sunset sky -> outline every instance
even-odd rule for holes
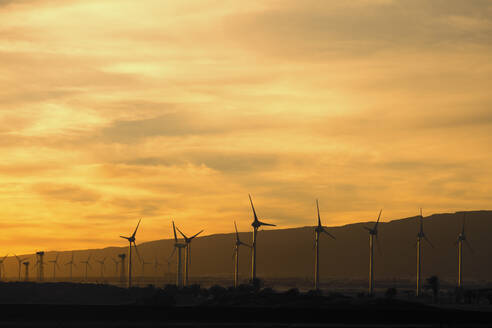
[[[319,197],[323,221],[328,226],[375,219],[381,207],[384,221],[416,215],[422,206],[425,214],[463,210],[491,209],[492,189],[492,0],[348,0],[264,0],[260,1],[212,0],[0,0],[0,229],[0,253],[79,249],[127,245],[118,235],[130,233],[139,218],[143,218],[137,242],[171,237],[171,217],[190,234],[205,228],[205,234],[232,232],[234,219],[242,232],[250,229],[251,215],[247,193],[251,193],[259,215],[280,228],[315,225],[315,199]]]

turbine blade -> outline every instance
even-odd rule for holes
[[[136,234],[139,227],[139,225],[141,221],[141,219],[140,219],[132,235],[133,239],[134,238]]]
[[[237,227],[236,222],[235,220],[234,223],[236,235],[236,240],[239,241],[239,236]]]
[[[185,234],[181,232],[179,228],[176,228],[181,235],[182,235],[185,240],[188,239]]]
[[[326,228],[323,228],[323,232],[333,239],[337,239],[335,237],[326,230],[324,229]]]
[[[465,239],[465,244],[474,255],[475,251],[472,247],[470,243],[469,244],[468,240]]]
[[[365,226],[363,228],[370,232],[373,230]]]
[[[377,230],[377,227],[379,223],[381,216],[382,212],[382,208],[379,213],[378,218],[376,222],[373,230]]]
[[[252,199],[250,194],[248,194],[251,205],[253,212],[254,216],[254,220],[256,221],[258,220],[255,209],[253,204]]]
[[[436,248],[434,246],[426,236],[424,236],[424,238],[427,242],[432,248]]]
[[[258,221],[260,225],[267,226],[277,226],[274,224],[270,224],[259,221]]]
[[[462,232],[463,237],[465,234],[465,225],[466,213],[464,213],[463,217]]]
[[[176,230],[175,226],[174,221],[172,221],[174,236],[174,237],[176,244],[178,240],[177,237]]]
[[[169,257],[169,259],[173,258],[174,255],[176,251],[176,246],[175,248],[174,246],[173,251]]]
[[[318,218],[318,226],[322,226],[320,216],[319,206],[318,199],[316,199],[317,210]]]
[[[193,239],[203,232],[205,230],[201,230],[201,231],[197,233],[191,237],[189,238],[192,239]]]
[[[140,261],[141,263],[142,261],[142,259],[139,253],[137,246],[135,242],[133,242],[134,247],[138,257]]]
[[[120,238],[121,238],[129,240],[131,238],[129,237],[121,236],[120,234]]]

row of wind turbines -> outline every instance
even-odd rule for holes
[[[189,237],[182,232],[172,220],[172,226],[174,238],[174,245],[173,250],[167,262],[169,270],[173,256],[177,254],[176,285],[180,287],[187,286],[189,282],[189,276],[191,268],[191,243],[203,230]],[[233,249],[234,271],[234,286],[237,287],[239,283],[239,263],[241,246],[249,248],[251,252],[251,280],[255,281],[257,277],[257,241],[258,231],[261,226],[276,226],[259,220],[251,196],[248,194],[254,219],[251,224],[253,228],[252,241],[251,245],[240,240],[236,223],[234,220],[235,238]],[[115,273],[120,273],[120,281],[126,281],[128,287],[132,287],[133,272],[132,253],[134,249],[142,267],[142,271],[145,275],[145,265],[154,264],[155,271],[161,265],[156,258],[154,263],[145,261],[140,255],[136,243],[136,235],[141,222],[140,218],[131,236],[119,236],[129,242],[128,254],[118,254],[119,261],[111,257],[115,265]],[[320,235],[325,234],[332,239],[336,239],[322,223],[320,213],[318,200],[316,200],[317,216],[317,224],[314,229],[314,250],[315,254],[314,267],[314,289],[320,289]],[[417,218],[419,225],[419,230],[417,234],[416,246],[417,252],[416,257],[417,261],[416,280],[416,295],[420,297],[422,290],[422,265],[423,245],[424,241],[434,247],[424,232],[422,209],[420,209],[420,214]],[[368,291],[370,295],[374,294],[374,252],[375,244],[378,245],[378,228],[383,210],[381,210],[373,227],[363,227],[369,232],[369,286]],[[462,228],[455,243],[458,249],[458,272],[457,287],[462,288],[463,272],[463,246],[465,245],[473,252],[471,246],[466,237],[465,230],[465,216],[464,214]],[[36,252],[37,281],[43,281],[44,273],[44,252]],[[21,268],[24,264],[24,280],[29,280],[29,262],[27,257],[21,258],[14,254],[18,262],[18,279],[21,280]],[[56,280],[56,271],[61,269],[59,262],[59,253],[55,258],[47,262],[52,265],[53,280]],[[78,262],[84,266],[85,280],[88,281],[88,269],[92,267],[90,263],[91,254],[86,259]],[[70,280],[73,280],[73,269],[76,265],[73,252],[71,258],[65,265],[69,267]],[[107,257],[95,260],[100,266],[100,276],[104,278],[104,268]],[[5,275],[4,262],[7,256],[0,259],[0,279]],[[177,230],[182,237],[182,241],[178,240]],[[128,258],[128,266],[125,265]],[[128,274],[125,278],[125,270]]]
[[[175,243],[170,259],[177,253],[176,283],[179,288],[188,285],[191,262],[191,241],[204,231],[202,230],[189,238],[180,230],[175,225],[173,220],[172,225]],[[258,231],[261,226],[276,226],[273,224],[267,223],[259,220],[251,196],[248,194],[253,214],[253,221],[251,225],[253,226],[252,245],[248,244],[240,240],[236,223],[234,220],[235,236],[235,241],[233,250],[234,268],[234,286],[237,287],[239,283],[239,257],[241,245],[251,250],[251,281],[257,280],[257,239]],[[416,242],[417,254],[416,287],[416,296],[420,296],[422,292],[422,266],[423,244],[424,241],[434,248],[433,245],[427,237],[424,232],[422,209],[420,209],[420,214],[417,218],[419,225],[419,229]],[[332,239],[337,239],[322,225],[318,200],[316,200],[317,214],[317,224],[314,230],[314,236],[315,240],[314,247],[315,254],[314,277],[314,289],[319,290],[320,275],[319,273],[320,263],[320,238],[323,233]],[[382,211],[381,209],[373,227],[363,227],[369,232],[369,286],[368,291],[370,295],[374,295],[374,243],[378,244],[378,228],[381,217]],[[462,288],[463,252],[463,247],[464,243],[472,252],[473,250],[465,235],[465,215],[463,219],[462,229],[458,236],[456,243],[458,250],[458,287]],[[128,287],[132,286],[131,276],[132,260],[132,244],[140,259],[135,241],[135,236],[141,221],[139,221],[136,228],[130,237],[119,236],[129,241],[128,258],[129,258],[128,271]],[[183,242],[179,241],[176,230],[183,236]]]

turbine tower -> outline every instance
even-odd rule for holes
[[[462,283],[463,257],[463,243],[465,243],[468,248],[469,248],[472,253],[474,251],[473,250],[465,235],[465,225],[466,213],[464,213],[463,217],[462,230],[461,232],[458,236],[457,242],[456,243],[458,247],[458,288],[462,288]]]
[[[182,249],[187,247],[185,246],[188,246],[184,243],[180,243],[178,240],[175,226],[174,221],[172,221],[174,236],[175,242],[172,254],[171,253],[170,258],[172,258],[176,251],[177,248],[178,250],[177,271],[177,281],[176,283],[179,288],[184,286],[183,285],[183,281],[182,264]]]
[[[126,280],[125,273],[125,269],[126,265],[125,264],[126,254],[122,253],[124,254],[119,254],[118,257],[120,258],[120,262],[121,266],[120,269],[120,282],[123,284]]]
[[[44,280],[44,264],[45,266],[44,259],[44,251],[38,251],[40,252],[36,252],[37,262],[36,260],[37,272],[37,280],[40,282]]]
[[[27,257],[23,258],[19,258],[18,256],[14,254],[14,255],[16,258],[18,262],[18,279],[20,282],[21,278],[21,267],[24,261],[25,261],[29,258]]]
[[[237,228],[236,222],[234,220],[235,231],[235,235],[234,256],[235,263],[234,282],[234,287],[236,288],[238,287],[239,277],[239,254],[240,246],[242,245],[252,249],[252,246],[241,241],[239,237],[239,234]]]
[[[128,255],[128,288],[131,288],[132,284],[132,243],[134,247],[138,257],[141,262],[141,259],[135,242],[135,238],[141,219],[140,219],[133,233],[130,237],[120,236],[122,238],[128,240],[129,244]]]
[[[104,279],[104,267],[106,259],[106,257],[105,257],[101,260],[96,260],[96,262],[100,264],[100,278],[103,279]]]
[[[202,230],[194,235],[190,237],[188,237],[182,232],[177,228],[178,232],[183,236],[186,246],[185,255],[185,268],[184,285],[187,286],[188,284],[189,278],[189,274],[191,263],[191,243],[194,238],[204,231],[205,230]]]
[[[333,235],[328,232],[325,227],[323,227],[321,222],[319,208],[318,200],[316,200],[317,211],[318,217],[318,224],[314,230],[315,232],[315,289],[318,290],[319,288],[319,240],[321,233],[325,233],[326,234],[330,237],[334,239],[336,239]]]
[[[382,209],[381,209],[376,222],[373,228],[364,227],[369,233],[369,251],[370,249],[369,256],[369,295],[373,295],[374,291],[374,236],[378,244],[378,248],[379,248],[378,237],[378,225],[381,217],[382,211]]]
[[[252,209],[254,217],[254,220],[252,224],[251,224],[253,228],[253,233],[252,254],[252,272],[251,277],[253,283],[256,279],[256,243],[257,233],[260,226],[275,226],[274,224],[270,224],[259,221],[251,198],[250,194],[248,194]]]
[[[427,241],[429,245],[433,248],[434,247],[430,241],[426,236],[424,233],[423,224],[423,220],[422,209],[420,209],[420,216],[417,218],[420,224],[420,229],[417,235],[417,243],[416,241],[417,249],[417,267],[416,290],[416,295],[418,298],[421,294],[422,283],[421,279],[422,267],[422,257],[423,253],[422,248],[422,242],[423,240]]]
[[[79,263],[84,264],[85,264],[85,280],[87,283],[88,279],[88,268],[90,267],[92,270],[92,266],[90,265],[90,261],[91,255],[90,253],[86,261],[82,261]]]
[[[30,262],[28,261],[22,263],[25,267],[25,274],[24,281],[29,281],[29,266]]]
[[[4,258],[0,260],[0,279],[3,279],[5,276],[5,271],[4,262],[8,255],[8,253]]]
[[[69,269],[70,275],[70,281],[74,280],[73,279],[73,267],[76,267],[76,265],[74,261],[74,253],[72,252],[71,260],[69,262],[65,263],[65,265],[69,265],[70,267],[70,271]]]
[[[58,263],[58,260],[59,254],[57,254],[54,260],[47,261],[50,263],[53,263],[53,281],[55,281],[56,277],[56,268],[58,267],[60,270],[60,267]]]

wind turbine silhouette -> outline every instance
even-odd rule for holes
[[[422,208],[420,210],[420,216],[416,219],[420,222],[420,227],[419,231],[417,235],[417,243],[416,241],[417,249],[417,267],[416,290],[416,296],[419,297],[421,293],[422,281],[421,283],[422,263],[422,253],[423,255],[422,246],[422,241],[425,240],[433,249],[434,247],[433,245],[424,233],[423,225],[423,221]]]
[[[317,211],[318,217],[318,224],[314,230],[315,232],[315,289],[318,290],[319,288],[319,240],[321,233],[325,233],[326,234],[333,239],[336,239],[333,235],[328,232],[325,227],[322,226],[320,217],[319,206],[318,200],[316,200]]]
[[[252,254],[252,271],[251,275],[252,281],[253,283],[256,279],[256,252],[257,248],[256,241],[258,230],[260,226],[277,226],[273,224],[270,224],[259,221],[253,204],[252,199],[250,194],[248,194],[252,209],[254,217],[254,220],[252,224],[251,224],[253,228],[253,233]]]
[[[184,243],[180,243],[178,240],[175,226],[174,221],[172,221],[174,236],[175,242],[172,254],[171,253],[170,258],[172,258],[176,251],[177,248],[178,250],[177,271],[177,286],[182,288],[183,284],[182,263],[182,249],[187,247],[188,246]]]
[[[58,260],[59,254],[57,254],[54,260],[51,260],[48,262],[53,264],[53,282],[56,278],[56,268],[61,269],[58,263]]]
[[[189,274],[191,263],[191,243],[194,238],[195,238],[205,230],[202,230],[194,235],[190,237],[188,237],[178,228],[176,228],[181,235],[182,235],[186,245],[185,256],[185,272],[184,281],[185,279],[184,285],[187,286],[188,284],[189,278]]]
[[[91,267],[89,260],[90,262],[91,255],[90,253],[86,261],[82,261],[79,263],[84,264],[85,264],[85,280],[87,283],[88,279],[88,268],[89,266],[92,270],[92,265]]]
[[[119,261],[117,260],[113,257],[111,257],[111,260],[114,262],[115,266],[115,272],[116,276],[118,275],[118,271]]]
[[[457,241],[456,243],[458,247],[458,288],[462,288],[462,281],[463,275],[462,277],[463,263],[463,243],[467,244],[466,245],[473,254],[473,249],[470,244],[466,237],[465,232],[465,227],[466,213],[464,213],[463,216],[462,226],[462,230],[460,234],[459,233]]]
[[[129,289],[132,285],[132,244],[133,244],[138,257],[141,262],[141,258],[139,254],[138,249],[135,242],[135,238],[141,219],[140,219],[133,233],[130,237],[120,236],[122,238],[128,240],[129,244],[128,257],[128,287]]]
[[[73,267],[76,267],[76,265],[74,261],[74,254],[72,251],[71,260],[69,262],[65,263],[65,265],[69,265],[70,267],[70,279],[72,282],[73,278]]]
[[[3,279],[5,276],[5,271],[4,262],[7,257],[8,257],[8,253],[4,258],[0,260],[0,279]]]
[[[19,282],[21,279],[21,270],[22,262],[23,262],[29,258],[27,257],[23,258],[19,258],[18,256],[14,254],[14,255],[16,258],[18,262],[18,278]]]
[[[369,233],[369,250],[370,248],[369,257],[370,255],[369,264],[369,295],[373,295],[374,291],[374,236],[376,239],[376,243],[378,244],[378,248],[379,250],[378,233],[378,225],[381,217],[382,211],[382,209],[381,209],[376,222],[373,228],[364,227]]]
[[[96,260],[96,262],[100,264],[100,278],[103,279],[104,277],[104,268],[105,262],[107,258],[105,257],[101,260]]]
[[[252,246],[241,241],[239,237],[238,229],[237,228],[236,221],[234,221],[235,231],[235,237],[234,254],[235,263],[234,282],[234,287],[236,288],[238,287],[239,275],[239,254],[240,246],[242,245],[252,249]]]

